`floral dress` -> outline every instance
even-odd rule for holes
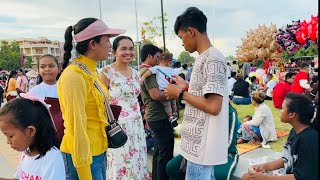
[[[109,87],[110,103],[116,105],[120,105],[122,108],[118,121],[121,126],[128,136],[128,139],[125,145],[116,149],[109,148],[107,152],[107,176],[109,180],[123,180],[128,179],[139,180],[150,179],[147,167],[147,152],[146,141],[143,123],[138,100],[138,97],[140,93],[139,76],[138,72],[132,68],[132,76],[128,78],[122,75],[109,65],[104,68],[102,72],[105,74],[110,81]]]

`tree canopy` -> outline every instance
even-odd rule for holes
[[[226,57],[227,62],[228,61],[233,61],[237,59],[232,55],[230,55]]]
[[[19,44],[16,42],[9,43],[6,41],[1,41],[0,52],[0,67],[7,70],[11,70],[16,69],[21,67],[21,60]]]
[[[7,41],[1,41],[0,46],[0,68],[8,70],[11,70],[21,68],[21,54],[19,46],[20,45],[16,42],[15,41],[10,43]],[[24,67],[28,68],[31,67],[32,59],[33,58],[25,56],[24,63]]]
[[[185,51],[184,51],[180,53],[178,59],[178,61],[182,63],[183,64],[187,64],[191,62],[194,62],[194,57],[191,56],[189,52]]]
[[[310,42],[310,46],[307,48],[303,48],[305,47],[300,48],[299,50],[294,53],[290,53],[287,51],[283,51],[282,54],[285,60],[285,61],[289,61],[288,60],[293,58],[294,59],[298,58],[302,56],[318,56],[318,48],[314,43]]]
[[[143,22],[143,26],[141,32],[141,34],[143,34],[145,38],[142,42],[143,46],[145,44],[151,43],[155,45],[163,45],[162,32],[162,17],[160,16],[157,16],[153,17],[148,21]],[[164,27],[166,33],[168,19],[167,17],[167,13],[164,13]],[[160,43],[157,43],[158,42]]]

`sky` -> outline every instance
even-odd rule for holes
[[[173,29],[176,17],[183,13],[188,7],[193,6],[197,7],[204,12],[208,19],[207,28],[207,34],[212,41],[214,46],[221,50],[225,56],[234,55],[237,48],[241,43],[241,38],[246,37],[246,32],[257,27],[264,24],[268,26],[273,23],[279,28],[292,23],[292,20],[310,20],[311,15],[318,15],[318,0],[207,0],[163,0],[163,8],[168,17],[166,36],[166,47],[173,53],[175,58],[178,58],[180,52],[184,51],[181,40],[174,33]],[[0,0],[0,39],[27,38],[32,38],[45,37],[52,40],[64,41],[64,32],[67,27],[74,24],[81,19],[87,17],[100,18],[99,4],[99,0],[4,0]],[[137,42],[137,31],[135,11],[135,0],[100,0],[101,4],[102,19],[109,27],[122,28],[127,30],[125,34]],[[136,0],[137,8],[138,34],[138,41],[141,41],[140,31],[145,21],[149,21],[153,17],[161,15],[161,5],[160,0]],[[162,46],[162,42],[159,41],[157,45]],[[197,57],[196,52],[191,55]]]

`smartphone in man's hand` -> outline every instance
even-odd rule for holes
[[[173,78],[158,68],[157,69],[158,71],[163,74],[168,82],[172,84],[175,84],[176,82]]]

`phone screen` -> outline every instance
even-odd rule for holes
[[[169,83],[175,84],[175,81],[172,77],[165,73],[161,70],[158,68],[157,69],[158,71],[163,74]]]

